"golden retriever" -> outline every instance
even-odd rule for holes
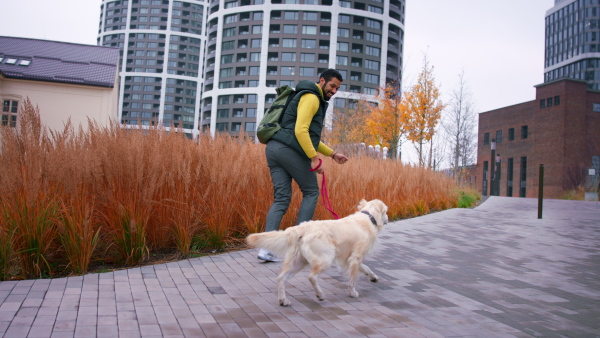
[[[358,271],[367,275],[371,282],[377,282],[378,278],[366,265],[362,263],[364,256],[371,251],[374,246],[378,234],[388,221],[387,206],[381,201],[376,199],[368,202],[362,198],[358,205],[358,212],[337,220],[308,221],[283,230],[251,234],[245,239],[250,246],[264,248],[280,255],[284,255],[283,267],[278,279],[278,298],[280,306],[288,306],[292,303],[286,298],[285,283],[292,277],[306,266],[310,265],[310,272],[309,279],[319,300],[324,300],[323,290],[318,286],[318,275],[335,264],[349,273],[349,296],[355,298],[359,296],[355,288],[355,282]]]

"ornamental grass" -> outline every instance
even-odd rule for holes
[[[68,122],[62,131],[47,131],[40,121],[39,111],[27,100],[19,114],[17,128],[0,126],[0,279],[34,278],[86,274],[91,267],[106,264],[123,267],[143,264],[155,253],[173,253],[184,259],[197,251],[218,252],[241,243],[248,233],[264,231],[265,218],[272,200],[272,186],[264,152],[265,146],[247,137],[236,138],[225,134],[200,134],[194,141],[179,131],[166,132],[163,128],[141,128],[125,129],[113,122],[104,127],[90,120],[87,129],[76,128]],[[457,206],[459,195],[453,182],[441,174],[426,169],[349,151],[349,161],[341,166],[327,158],[323,158],[328,191],[333,209],[342,217],[354,213],[359,199],[380,199],[388,205],[390,221]],[[294,183],[292,203],[281,224],[281,229],[294,225],[302,194]],[[332,215],[319,202],[314,219],[331,219]]]

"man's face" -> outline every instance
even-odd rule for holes
[[[334,77],[332,77],[330,81],[326,82],[325,78],[321,77],[319,81],[319,84],[322,89],[324,96],[325,101],[329,101],[333,95],[335,95],[341,84],[340,80]]]

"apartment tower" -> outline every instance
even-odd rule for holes
[[[390,82],[400,86],[402,64],[405,0],[363,0],[359,1],[331,0],[239,0],[214,1],[184,0],[102,0],[98,45],[121,47],[119,119],[125,125],[150,125],[161,123],[166,127],[182,128],[191,137],[204,130],[228,132],[237,136],[242,129],[253,135],[258,121],[275,97],[275,88],[285,84],[294,85],[301,80],[317,80],[321,71],[328,68],[338,68],[345,80],[330,109],[350,105],[357,99],[372,99],[378,88]]]
[[[586,81],[589,89],[600,90],[600,2],[596,0],[555,0],[555,6],[546,12],[545,57],[544,82],[550,82],[565,78],[572,78]]]

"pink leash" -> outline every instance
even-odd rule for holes
[[[334,212],[329,198],[328,191],[326,187],[326,177],[324,171],[322,174],[323,177],[321,187],[321,193],[324,207],[332,214],[335,219],[339,219],[340,217]],[[310,171],[312,172],[321,167],[322,161],[323,160],[319,159],[319,165],[313,169],[311,167]]]

